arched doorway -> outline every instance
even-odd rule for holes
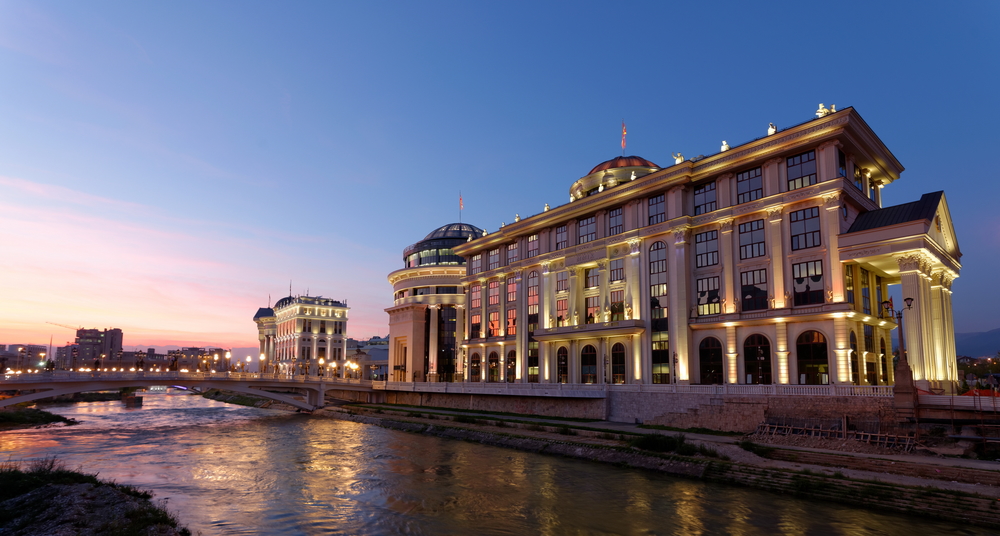
[[[744,358],[745,370],[748,384],[772,384],[771,353],[771,349],[769,340],[765,336],[758,334],[748,336],[744,343]]]
[[[829,365],[827,347],[827,342],[824,335],[817,331],[810,330],[802,333],[798,338],[796,346],[796,360],[799,374],[798,383],[805,385],[824,385],[829,383]]]
[[[626,383],[626,369],[625,356],[626,352],[625,347],[622,343],[616,343],[612,348],[612,360],[611,367],[612,383],[617,384],[622,384]]]
[[[560,347],[557,352],[557,383],[568,383],[568,350],[564,347]]]
[[[479,382],[481,378],[481,356],[477,353],[473,353],[470,359],[469,382]]]
[[[722,346],[719,340],[714,337],[708,337],[699,344],[699,355],[701,384],[723,384],[723,353]]]
[[[592,384],[597,382],[597,352],[595,347],[591,345],[586,345],[581,352],[581,382],[587,384]]]
[[[858,355],[858,347],[857,338],[855,332],[851,330],[849,339],[850,349],[851,384],[856,385],[860,384],[860,366]]]
[[[491,352],[488,357],[488,382],[499,382],[500,375],[499,362],[499,355],[495,352]]]
[[[506,359],[506,373],[505,378],[508,383],[515,381],[516,377],[516,351],[512,350],[508,352]]]

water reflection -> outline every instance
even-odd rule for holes
[[[0,447],[15,459],[55,456],[75,467],[156,491],[189,527],[204,534],[547,534],[640,534],[845,535],[864,534],[909,535],[913,533],[986,534],[990,532],[818,503],[739,488],[718,486],[651,473],[398,432],[360,424],[224,404],[194,396],[146,395],[144,408],[126,411],[118,401],[56,406],[52,411],[84,421],[80,426],[0,433]]]

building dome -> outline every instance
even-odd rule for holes
[[[469,224],[461,223],[453,223],[442,226],[436,229],[427,235],[423,240],[428,240],[446,238],[458,238],[467,239],[471,236],[474,239],[484,236],[486,233],[484,230]]]
[[[486,231],[473,225],[462,223],[452,223],[440,227],[427,234],[424,239],[405,248],[403,253],[404,267],[410,268],[427,265],[464,265],[466,260],[452,251],[453,247],[464,243],[471,239],[476,239],[486,235]]]
[[[641,157],[635,155],[626,157],[616,157],[610,160],[601,163],[594,167],[587,175],[593,174],[593,173],[610,169],[630,167],[659,168],[656,164]]]

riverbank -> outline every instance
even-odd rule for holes
[[[1000,528],[1000,472],[985,462],[937,459],[933,464],[912,456],[849,454],[802,448],[796,449],[757,445],[736,437],[686,433],[683,442],[694,446],[700,454],[690,455],[656,452],[636,448],[636,438],[654,434],[674,436],[676,431],[643,429],[622,423],[554,421],[527,416],[467,414],[439,408],[398,408],[381,405],[349,405],[339,408],[325,408],[316,414],[404,431],[475,442],[489,445],[659,471],[678,476],[749,487],[811,499],[836,502],[881,511],[914,514],[984,527]]]
[[[190,536],[190,530],[179,526],[177,520],[161,506],[153,503],[151,494],[133,487],[100,480],[94,475],[68,470],[54,459],[44,459],[24,466],[13,462],[0,463],[0,532],[14,536],[44,534],[54,536],[67,535],[146,534],[162,536]]]
[[[0,431],[51,425],[70,425],[79,424],[76,420],[53,414],[46,411],[30,407],[15,407],[0,408]]]

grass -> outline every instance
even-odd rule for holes
[[[755,454],[763,458],[769,458],[771,453],[776,449],[772,447],[766,447],[752,442],[748,440],[741,440],[736,444],[742,449]]]
[[[58,415],[34,408],[19,408],[0,410],[0,424],[23,425],[36,425],[63,422],[69,424],[78,424],[74,420]]]
[[[692,428],[679,428],[662,425],[651,425],[641,424],[637,427],[645,429],[650,429],[688,433],[692,433],[721,436],[741,436],[745,434],[739,432],[731,432],[721,431],[698,427]]]
[[[722,458],[715,449],[702,445],[696,445],[686,441],[686,437],[682,434],[678,434],[671,436],[659,434],[648,434],[629,439],[629,446],[643,450],[662,453],[673,452],[682,456],[693,456],[699,454],[706,457]]]

